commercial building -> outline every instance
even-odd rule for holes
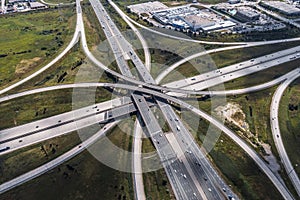
[[[271,10],[273,10],[288,16],[300,16],[300,9],[292,5],[285,2],[277,1],[263,1],[259,4],[262,6],[267,8]]]
[[[192,30],[196,31],[200,29],[202,29],[206,27],[213,26],[215,25],[215,21],[209,18],[200,16],[198,15],[191,15],[183,17],[183,19],[192,29]]]
[[[127,6],[127,9],[131,10],[129,11],[138,14],[146,13],[147,14],[151,12],[160,10],[165,9],[169,8],[168,7],[162,3],[158,1],[153,1],[155,2],[149,2],[138,4],[131,5]]]
[[[231,4],[235,4],[240,3],[240,0],[228,0],[228,3]]]
[[[8,4],[12,4],[24,2],[24,0],[8,0]]]
[[[44,9],[48,7],[46,5],[39,2],[29,2],[29,5],[31,9]]]
[[[233,17],[242,22],[250,22],[258,20],[260,18],[260,14],[254,11],[254,10],[238,8],[234,11],[232,11]]]
[[[224,20],[221,16],[207,9],[199,9],[194,7],[188,6],[178,6],[180,7],[175,7],[158,11],[152,12],[151,13],[154,19],[155,19],[160,23],[164,25],[169,25],[175,28],[182,29],[189,29],[193,31],[203,30],[204,31],[208,31],[222,29],[230,27],[237,25],[233,22],[228,20]]]

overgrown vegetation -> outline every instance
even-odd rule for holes
[[[32,12],[1,16],[0,25],[2,28],[0,31],[1,36],[0,41],[1,50],[0,48],[0,89],[14,82],[27,76],[42,66],[46,64],[59,54],[59,52],[66,47],[73,34],[76,20],[75,13],[73,8],[67,8],[51,9],[40,12]]]

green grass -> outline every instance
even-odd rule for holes
[[[108,167],[92,156],[88,151],[85,151],[63,164],[43,175],[1,195],[0,199],[39,199],[67,199],[133,199],[132,179],[131,174],[118,171]],[[130,150],[129,141],[130,137],[116,126],[108,136],[109,139],[123,149]],[[91,147],[94,151],[101,150],[102,140],[100,140]],[[115,158],[122,160],[122,154],[114,154]]]
[[[241,194],[241,198],[249,200],[252,199],[283,199],[280,194],[275,187],[267,177],[258,167],[250,157],[243,151],[230,139],[226,136],[222,135],[213,150],[209,153],[217,167],[220,169],[227,180],[233,187],[235,191],[236,190]]]
[[[106,40],[105,35],[102,29],[102,26],[101,26],[95,13],[89,2],[85,1],[87,2],[82,3],[82,10],[84,15],[83,16],[84,21],[85,25],[86,37],[89,48],[93,51],[100,42]]]
[[[1,16],[0,25],[2,28],[0,31],[1,38],[0,39],[0,55],[3,55],[0,59],[0,87],[2,88],[16,81],[25,77],[35,71],[40,67],[44,65],[54,58],[61,51],[65,48],[73,35],[76,19],[74,15],[74,9],[70,8],[62,8],[60,9],[52,9],[39,12],[33,12],[18,14]]]
[[[26,90],[57,85],[62,84],[69,84],[83,82],[113,82],[113,79],[103,72],[103,70],[98,67],[94,66],[85,56],[80,47],[78,43],[64,58],[53,65],[53,66],[37,76],[16,88],[8,92],[12,94],[18,92]]]
[[[300,114],[299,110],[300,100],[300,83],[299,79],[295,80],[286,90],[280,102],[279,113],[279,119],[281,134],[282,139],[286,150],[291,162],[295,168],[295,170],[299,177],[300,173],[300,160],[299,156],[300,148],[299,144],[300,142],[300,126],[299,122]],[[289,109],[289,106],[298,106],[298,109]],[[294,164],[298,164],[298,168],[296,165]]]

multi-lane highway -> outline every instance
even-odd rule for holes
[[[279,51],[274,53],[259,57],[246,61],[235,64],[208,72],[181,80],[175,81],[164,85],[164,86],[174,88],[180,88],[194,90],[203,90],[213,86],[233,80],[254,73],[282,64],[288,62],[295,60],[300,58],[300,47],[295,47],[285,50]]]
[[[0,149],[8,147],[10,148],[5,151],[0,152],[0,155],[5,154],[30,145],[46,140],[51,138],[60,136],[94,124],[108,122],[108,121],[117,119],[123,116],[131,113],[136,111],[136,108],[130,103],[121,101],[117,99],[112,101],[98,104],[51,117],[33,122],[23,125],[12,128],[7,129],[0,131]],[[121,105],[114,108],[113,107],[112,103],[118,103],[118,101]]]
[[[197,183],[191,181],[188,185],[184,182],[176,180],[182,178],[174,171],[183,172],[185,178],[190,176],[193,177],[193,174],[186,165],[180,167],[180,163],[176,159],[176,154],[168,143],[159,125],[149,107],[146,103],[145,99],[142,94],[136,93],[132,93],[132,98],[139,111],[139,113],[142,118],[148,132],[151,137],[166,171],[172,186],[175,194],[178,199],[197,199],[197,196],[200,197],[201,186],[200,188]],[[127,64],[125,57],[129,56],[135,65],[142,78],[146,82],[154,82],[150,74],[129,44],[122,35],[103,7],[100,2],[90,0],[91,3],[107,38],[116,59],[119,68],[122,74],[128,77],[133,77]],[[165,156],[169,156],[174,159],[171,164],[169,158],[166,160]],[[159,147],[163,145],[163,149]],[[158,134],[161,137],[157,137]]]

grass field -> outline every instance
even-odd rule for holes
[[[4,194],[0,198],[1,200],[12,199],[50,199],[95,199],[133,199],[132,179],[131,174],[118,171],[108,167],[92,156],[88,151],[84,151],[84,152],[63,164],[43,175]],[[130,138],[127,134],[121,131],[128,128],[128,122],[125,122],[120,125],[121,128],[115,127],[108,136],[109,140],[126,150],[130,150],[129,142]],[[101,144],[102,139],[94,144],[91,148],[93,151],[97,151]],[[122,153],[113,155],[118,159],[122,160]]]
[[[77,83],[82,82],[113,82],[113,79],[103,72],[103,70],[95,66],[86,58],[79,45],[76,45],[64,58],[42,73],[25,83],[8,92],[12,94],[14,93],[36,88],[52,86],[62,84],[71,84],[75,82]]]
[[[222,135],[219,141],[212,151],[211,150],[210,155],[214,160],[214,162],[222,172],[231,185],[241,194],[241,198],[249,200],[252,199],[283,199],[280,194],[275,187],[267,177],[258,167],[250,157],[245,153],[231,140],[227,136]]]
[[[39,12],[30,12],[26,13],[1,16],[0,25],[2,28],[0,32],[1,37],[0,40],[0,88],[3,88],[9,84],[27,76],[54,58],[68,43],[70,41],[74,31],[75,23],[76,19],[74,15],[75,13],[72,8],[63,8],[59,9],[52,9]]]

